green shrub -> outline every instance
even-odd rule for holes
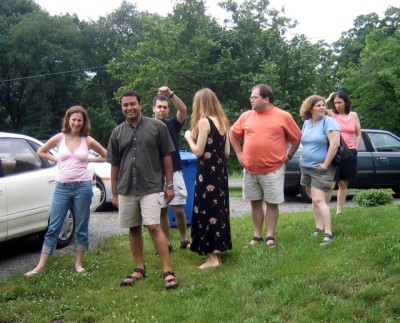
[[[389,191],[381,189],[371,189],[369,190],[364,190],[357,194],[353,199],[356,202],[361,206],[366,207],[373,207],[375,206],[389,204],[393,202],[393,198],[391,193]]]

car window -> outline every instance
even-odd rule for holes
[[[369,136],[374,147],[376,151],[381,152],[400,152],[400,141],[396,138],[388,134],[384,133],[369,133]]]
[[[2,138],[0,141],[0,154],[2,170],[4,175],[5,176],[31,171],[42,167],[42,163],[39,157],[34,150],[29,144],[26,140],[21,139],[9,138]]]
[[[360,147],[359,145],[358,152],[364,152],[366,151],[365,142],[364,144],[364,139],[361,135]]]

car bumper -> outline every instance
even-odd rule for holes
[[[92,186],[93,191],[93,195],[91,204],[90,208],[91,212],[93,212],[97,209],[100,204],[101,196],[100,190],[95,186]]]

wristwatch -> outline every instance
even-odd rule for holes
[[[166,184],[166,188],[170,189],[174,189],[174,184]]]
[[[287,154],[287,157],[289,160],[293,158],[293,156],[289,154]]]

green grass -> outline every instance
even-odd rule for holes
[[[239,170],[241,171],[236,171],[229,174],[229,179],[242,179],[243,177],[243,170]]]
[[[310,234],[314,228],[312,212],[305,212],[280,216],[276,233],[277,245],[276,249],[267,249],[263,244],[252,248],[242,248],[253,235],[250,216],[231,220],[234,249],[222,255],[224,264],[219,268],[202,271],[196,268],[204,258],[186,250],[177,250],[171,254],[172,262],[181,286],[175,290],[166,291],[163,287],[161,275],[163,269],[145,230],[145,258],[149,277],[136,283],[133,287],[119,287],[120,280],[132,270],[133,265],[126,234],[108,239],[85,257],[87,272],[84,276],[73,272],[73,254],[56,255],[51,258],[45,274],[28,279],[21,274],[0,282],[0,322],[268,322],[392,322],[400,319],[400,266],[399,205],[393,204],[374,208],[348,208],[344,216],[333,218],[333,227],[337,237],[330,246],[319,247],[321,237],[311,238]],[[178,246],[178,233],[172,230],[173,245]]]
[[[229,190],[229,197],[242,197],[242,187],[230,187]]]

